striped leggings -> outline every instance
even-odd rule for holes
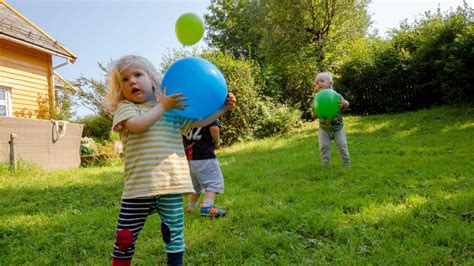
[[[181,194],[172,194],[168,195],[162,195],[148,198],[122,199],[116,232],[117,237],[114,246],[112,257],[120,259],[132,259],[135,249],[135,243],[141,230],[143,227],[148,216],[154,212],[158,213],[161,219],[161,230],[165,246],[165,252],[172,253],[183,252],[185,247],[183,234],[184,224],[183,202]],[[128,231],[129,241],[132,241],[124,246],[122,241],[119,236],[121,232]]]

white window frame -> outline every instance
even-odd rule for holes
[[[10,87],[0,86],[0,90],[4,91],[5,93],[5,100],[1,100],[0,98],[0,105],[5,106],[6,112],[6,117],[11,117],[12,115],[12,102],[11,89]]]

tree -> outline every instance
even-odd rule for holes
[[[236,58],[250,58],[259,64],[265,85],[263,93],[275,99],[294,105],[299,105],[301,110],[306,110],[309,106],[309,99],[312,93],[314,73],[318,70],[325,70],[325,60],[328,53],[336,50],[337,45],[340,41],[360,38],[365,35],[368,25],[369,18],[366,11],[368,0],[280,0],[278,1],[212,1],[210,8],[211,13],[206,16],[209,44],[224,52],[233,54]]]
[[[59,108],[57,110],[54,114],[53,118],[56,120],[64,120],[69,121],[74,115],[75,114],[73,110],[73,98],[75,93],[76,92],[71,89],[61,89],[56,92],[56,103]]]
[[[74,86],[78,88],[78,90],[75,96],[75,103],[83,106],[95,113],[100,115],[109,120],[112,120],[112,114],[105,109],[103,103],[107,88],[107,83],[106,79],[107,73],[107,69],[102,63],[98,62],[98,66],[103,73],[103,79],[99,79],[89,78],[82,76],[82,75],[73,82]]]
[[[353,113],[375,113],[400,112],[429,107],[435,105],[465,103],[472,104],[474,100],[474,32],[474,10],[466,5],[442,14],[440,10],[434,13],[427,12],[412,24],[402,23],[399,29],[392,29],[389,40],[383,40],[372,38],[360,43],[354,43],[349,57],[337,68],[337,86],[351,102],[351,108]]]

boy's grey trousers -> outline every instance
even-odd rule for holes
[[[319,126],[319,134],[318,138],[321,157],[324,165],[328,165],[330,160],[330,155],[331,139],[334,139],[340,153],[343,164],[346,167],[350,166],[350,159],[349,154],[346,137],[345,129],[343,128],[337,131],[327,130]]]

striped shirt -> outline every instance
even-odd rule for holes
[[[187,193],[194,192],[190,175],[188,163],[185,154],[181,135],[189,130],[191,120],[165,112],[161,118],[157,121],[145,133],[131,133],[124,128],[121,123],[126,120],[144,114],[155,106],[148,104],[136,104],[129,101],[121,101],[114,115],[112,128],[121,134],[124,147],[125,177],[124,187],[122,199],[140,198],[168,194]]]

